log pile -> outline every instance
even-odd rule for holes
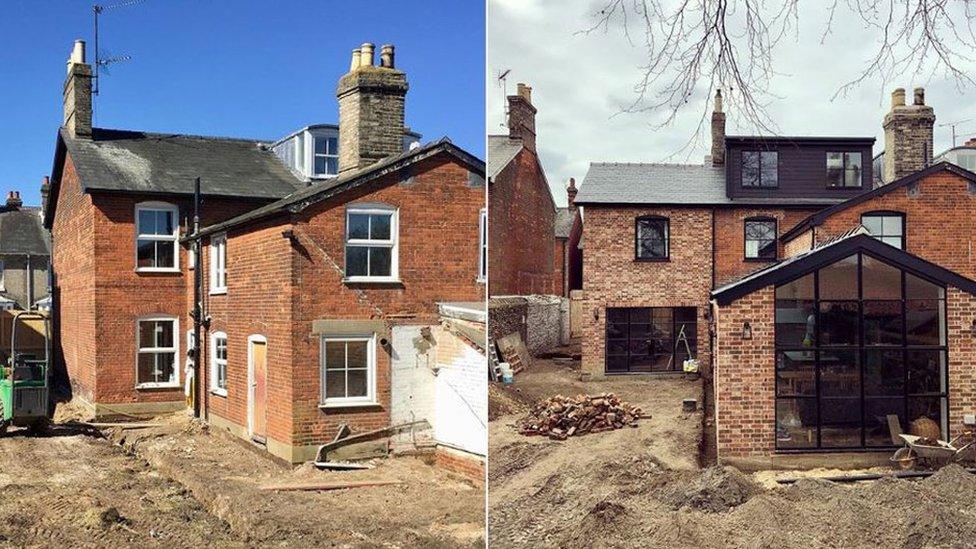
[[[568,437],[617,429],[627,426],[636,427],[638,419],[650,418],[639,408],[622,401],[611,392],[597,395],[579,395],[575,397],[567,397],[559,395],[540,401],[520,423],[519,432],[527,436],[546,436],[555,440],[564,440]]]

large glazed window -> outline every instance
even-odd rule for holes
[[[913,421],[934,421],[945,434],[947,427],[947,366],[945,288],[866,254],[855,254],[776,288],[775,335],[776,357],[776,447],[780,450],[832,449],[887,447],[901,444],[895,437],[898,428],[909,433]]]
[[[606,373],[637,373],[681,371],[684,360],[697,357],[696,309],[692,307],[666,308],[608,308],[606,314],[607,325],[606,338]]]
[[[636,218],[635,227],[635,254],[637,260],[654,261],[666,261],[669,257],[669,220],[663,217],[651,216],[645,216]]]

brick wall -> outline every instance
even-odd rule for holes
[[[447,448],[439,447],[435,453],[435,464],[436,466],[462,476],[474,483],[478,487],[483,487],[485,483],[486,471],[486,467],[485,460],[477,456],[461,452]]]
[[[524,148],[492,181],[489,188],[489,295],[513,295],[548,294],[555,291],[553,267],[555,207],[551,194],[535,154]]]
[[[953,287],[948,287],[946,296],[947,300],[947,329],[949,360],[948,370],[949,430],[950,439],[962,433],[963,427],[963,415],[976,413],[976,356],[976,337],[971,329],[976,318],[976,297]]]
[[[746,219],[756,217],[773,218],[777,220],[777,231],[780,236],[815,210],[740,208],[742,209],[716,209],[715,214],[715,286],[721,286],[755,271],[769,266],[774,262],[768,261],[745,260],[744,228]],[[778,243],[778,258],[786,257],[783,243]]]
[[[706,314],[711,286],[711,210],[703,208],[637,208],[631,207],[609,208],[587,207],[583,235],[586,249],[583,268],[583,287],[585,298],[583,327],[582,370],[594,376],[603,376],[605,367],[605,320],[607,307],[697,307],[698,359],[703,366],[711,362]],[[665,262],[635,262],[635,218],[643,215],[658,215],[670,218],[670,260]],[[593,309],[598,309],[598,319],[594,321]]]
[[[93,401],[97,383],[95,368],[96,330],[95,326],[94,209],[90,195],[82,192],[78,176],[70,156],[64,162],[52,231],[52,265],[56,275],[54,297],[54,348],[57,370],[65,371],[75,395]]]
[[[879,210],[891,210],[905,213],[905,237],[906,251],[970,278],[976,278],[976,252],[973,248],[972,240],[961,235],[972,235],[976,229],[976,196],[970,192],[967,180],[947,172],[940,172],[924,179],[916,186],[911,185],[897,189],[841,211],[831,216],[815,229],[816,239],[818,243],[849,230],[859,224],[862,213]]]
[[[719,460],[740,457],[769,456],[774,450],[775,394],[774,321],[774,287],[768,286],[719,309],[716,314],[716,358],[714,366],[714,378],[717,449]],[[743,339],[742,334],[745,321],[751,323],[752,339]]]
[[[479,214],[484,207],[484,186],[471,184],[465,166],[436,157],[414,167],[410,180],[400,181],[395,174],[334,199],[323,201],[290,218],[282,216],[262,224],[231,231],[228,237],[228,294],[209,297],[209,308],[214,320],[211,330],[222,330],[228,334],[228,397],[209,396],[213,412],[243,426],[246,422],[246,337],[257,332],[268,336],[269,347],[269,411],[269,436],[283,443],[295,446],[317,445],[334,437],[341,424],[348,424],[354,433],[385,427],[390,424],[391,380],[391,352],[377,344],[377,406],[320,410],[319,336],[313,335],[312,322],[322,319],[385,319],[388,327],[438,324],[437,301],[478,301],[484,298],[485,284],[477,282]],[[382,284],[342,283],[346,205],[357,202],[386,204],[399,208],[399,283]],[[281,235],[288,228],[294,231],[294,244]]]

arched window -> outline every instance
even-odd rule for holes
[[[770,217],[754,217],[744,220],[744,238],[745,260],[777,260],[777,219]]]
[[[658,216],[642,216],[635,219],[635,259],[641,261],[667,261],[669,257],[669,218]]]

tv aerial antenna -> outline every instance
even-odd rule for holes
[[[945,123],[937,125],[940,127],[951,127],[952,142],[952,146],[955,147],[956,145],[957,134],[956,129],[957,126],[967,123],[974,119],[967,119],[963,120],[959,120]]]
[[[502,91],[502,101],[504,113],[504,121],[499,125],[503,127],[507,127],[508,113],[509,115],[508,108],[506,99],[507,95],[507,78],[511,71],[511,69],[504,69],[499,71],[496,79],[499,87]]]
[[[96,4],[92,6],[94,25],[94,53],[95,57],[93,65],[92,94],[97,96],[99,93],[99,75],[102,70],[108,74],[108,67],[114,64],[126,62],[132,59],[130,55],[111,55],[110,53],[102,51],[99,46],[99,17],[103,12],[132,6],[143,2],[146,0],[128,0],[107,6]]]

